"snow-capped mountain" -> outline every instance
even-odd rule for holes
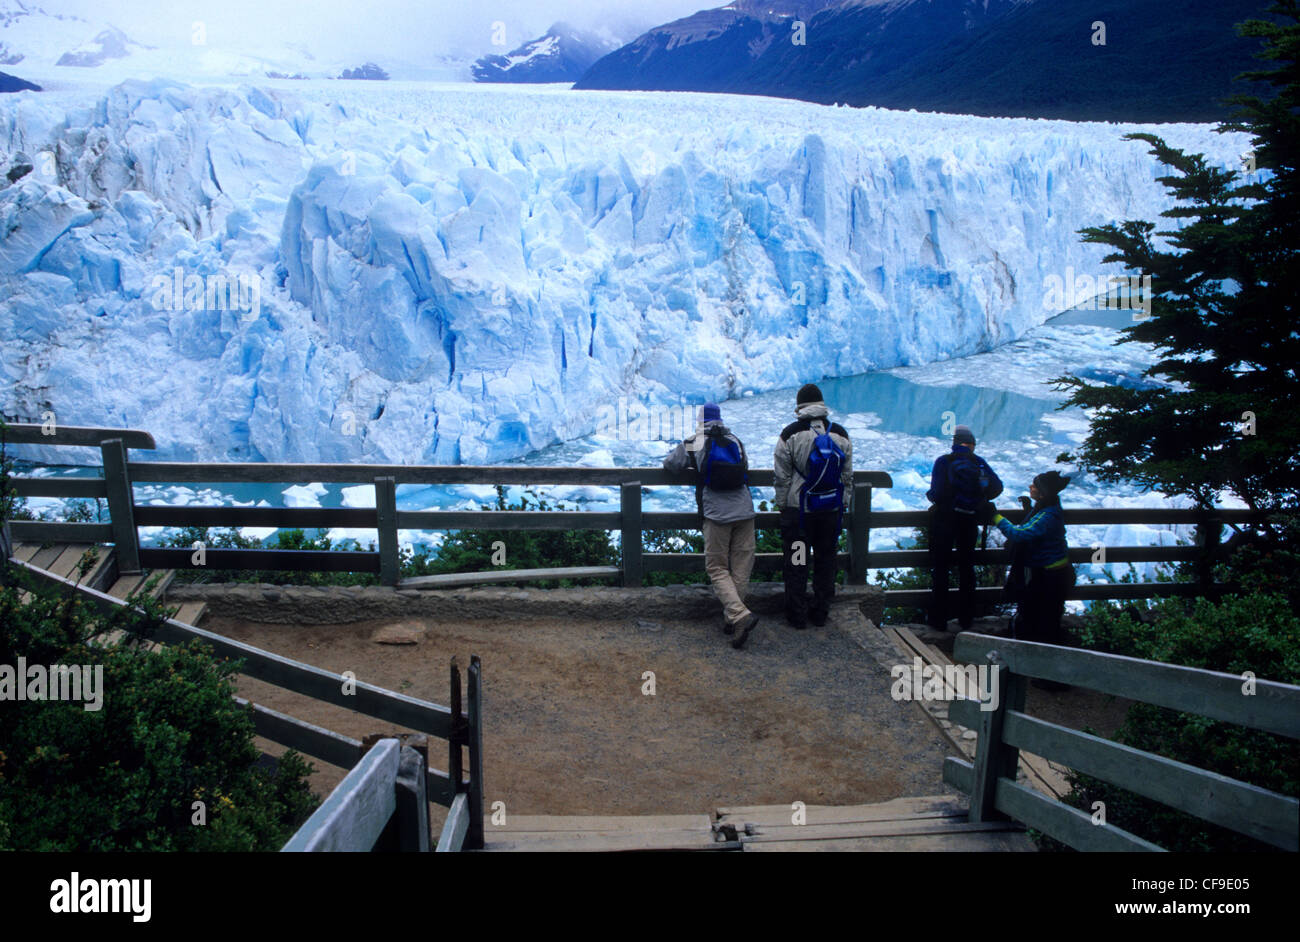
[[[974,353],[1016,339],[1054,313],[1043,299],[1048,277],[1119,272],[1100,262],[1107,249],[1079,241],[1078,229],[1128,218],[1157,219],[1170,203],[1145,146],[1120,139],[1130,127],[910,114],[734,96],[605,95],[543,87],[411,89],[379,82],[297,82],[269,90],[126,81],[92,102],[81,91],[2,96],[0,101],[0,413],[36,416],[51,410],[66,424],[142,427],[157,434],[160,458],[493,463],[593,432],[602,410],[620,403],[699,401]],[[1207,126],[1161,126],[1167,141],[1237,169],[1245,136],[1217,134]]]
[[[564,22],[556,22],[544,35],[526,43],[505,55],[486,55],[474,63],[472,72],[475,82],[543,83],[576,81],[596,61],[620,45],[616,39],[577,30]]]
[[[1076,0],[840,0],[806,4],[742,0],[655,28],[594,64],[575,88],[716,91],[787,97],[819,102],[986,115],[1064,118],[1076,120],[1215,121],[1227,116],[1218,99],[1235,92],[1234,76],[1259,65],[1251,57],[1259,41],[1236,36],[1233,24],[1263,14],[1266,0],[1105,0],[1080,5]]]

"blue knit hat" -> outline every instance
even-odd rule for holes
[[[715,403],[709,402],[702,407],[702,421],[706,422],[713,421],[721,421],[721,411],[719,406]]]

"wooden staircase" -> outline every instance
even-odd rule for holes
[[[860,806],[806,806],[797,813],[792,805],[721,807],[711,814],[630,816],[512,816],[502,825],[493,825],[490,815],[484,818],[485,851],[732,851],[753,852],[800,851],[1035,851],[1022,826],[1014,822],[969,823],[963,800],[947,796],[898,799]]]
[[[112,548],[87,544],[55,544],[44,546],[33,543],[16,543],[12,557],[67,579],[80,580],[82,584],[123,600],[138,591],[147,588],[152,597],[162,599],[175,574],[173,570],[144,571],[132,574],[120,574]],[[174,619],[196,627],[205,613],[206,603],[200,601],[183,604]],[[93,549],[98,550],[98,556],[84,578],[79,577],[79,565],[85,553]]]

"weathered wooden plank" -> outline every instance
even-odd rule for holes
[[[74,573],[81,561],[83,554],[95,544],[77,543],[63,546],[62,553],[46,567],[49,571],[64,578],[74,578]]]
[[[380,564],[379,571],[381,585],[394,586],[398,583],[400,563],[400,550],[398,542],[396,499],[396,480],[390,476],[375,478],[374,483]]]
[[[107,494],[105,483],[102,478],[91,478],[49,477],[37,478],[11,476],[11,486],[19,497],[51,497],[71,499],[82,499],[105,498]]]
[[[42,547],[39,543],[31,542],[33,543],[16,543],[14,549],[12,558],[25,562],[31,562],[32,558],[40,551]]]
[[[114,532],[111,523],[79,523],[11,520],[10,525],[12,537],[15,541],[33,542],[38,544],[55,543],[102,543],[112,541]]]
[[[100,445],[112,537],[119,568],[122,573],[136,572],[141,569],[138,536],[133,514],[133,491],[127,470],[127,444],[120,438],[101,440]]]
[[[397,851],[402,852],[428,852],[430,848],[430,826],[426,780],[427,764],[426,755],[413,745],[404,745],[400,752],[398,774],[395,782],[396,804],[394,820],[397,831]]]
[[[902,835],[804,841],[765,841],[745,843],[742,849],[747,853],[867,852],[872,853],[971,853],[986,854],[1016,852],[1035,852],[1036,848],[1030,838],[1021,831],[1005,830],[1001,831],[974,831],[942,834]]]
[[[1194,546],[1117,546],[1106,548],[1106,563],[1144,562],[1174,562],[1195,560],[1201,556],[1201,550]],[[867,558],[867,565],[871,568],[927,568],[929,564],[929,550],[897,550],[871,552]],[[1007,549],[974,550],[972,556],[974,565],[1006,565],[1010,559],[1010,553]],[[1087,547],[1069,549],[1069,556],[1073,564],[1085,564],[1091,561],[1094,551]]]
[[[966,817],[967,809],[964,802],[949,796],[926,796],[913,798],[901,798],[873,804],[850,806],[805,805],[804,812],[807,824],[857,823],[873,821],[943,817]],[[717,812],[717,823],[742,826],[747,823],[775,825],[790,824],[793,812],[789,804],[781,805],[747,806],[720,808]]]
[[[462,792],[453,799],[442,830],[437,842],[436,852],[441,853],[460,852],[463,848],[469,824],[468,795]]]
[[[866,580],[867,561],[869,554],[869,519],[871,511],[871,486],[855,484],[852,490],[849,519],[849,542],[851,562],[846,574],[846,580],[853,584],[863,584]]]
[[[399,767],[400,745],[397,739],[385,739],[376,744],[357,764],[283,848],[283,852],[369,852],[392,817],[396,807],[395,784]]]
[[[586,816],[538,815],[510,815],[505,826],[486,826],[484,830],[501,839],[521,839],[525,836],[553,834],[571,835],[582,832],[613,833],[617,832],[642,833],[657,831],[693,831],[712,835],[712,823],[708,814],[671,814],[667,815],[608,815]]]
[[[301,753],[345,769],[352,769],[361,753],[361,742],[236,696],[235,701],[252,711],[254,725],[257,735]]]
[[[1022,786],[1007,778],[1002,778],[996,782],[996,806],[999,811],[1080,851],[1129,851],[1162,852],[1164,849],[1111,824],[1094,824],[1092,816],[1041,794],[1035,790]]]
[[[245,527],[274,527],[285,529],[375,528],[376,510],[363,508],[305,508],[180,506],[136,505],[134,509],[137,525],[179,527],[191,526],[236,528]]]
[[[139,589],[143,582],[145,574],[140,572],[121,575],[110,589],[107,594],[116,600],[124,600]]]
[[[286,689],[436,736],[446,738],[450,725],[449,711],[444,707],[371,685],[361,680],[345,684],[339,675],[173,620],[167,620],[155,630],[153,638],[162,643],[184,643],[192,639],[199,639],[211,647],[217,657],[243,660],[241,673]],[[118,598],[70,582],[21,563],[14,563],[41,579],[64,589],[81,593],[87,601],[104,611],[123,604]]]
[[[550,569],[505,570],[477,573],[455,573],[413,577],[399,581],[398,589],[435,589],[553,579],[609,578],[621,576],[621,569],[613,566],[592,566],[588,567],[561,567]]]
[[[691,512],[667,512],[656,511],[643,513],[643,529],[650,530],[677,529],[701,532],[701,522],[698,514]],[[755,527],[759,529],[779,527],[780,514],[771,512],[758,512],[755,516]]]
[[[10,444],[97,446],[110,439],[121,439],[127,448],[152,449],[156,447],[153,437],[147,432],[139,430],[54,425],[52,434],[45,434],[45,425],[21,423],[17,424],[6,424],[5,439]]]
[[[453,801],[456,793],[453,788],[448,773],[433,768],[429,768],[426,775],[426,786],[429,800],[444,807],[449,807]]]
[[[255,550],[208,548],[205,552],[205,564],[199,568],[192,561],[193,550],[186,548],[171,549],[141,549],[140,554],[141,564],[150,568],[229,570],[239,569],[286,571],[341,572],[360,572],[379,573],[380,555],[374,552],[320,550]]]
[[[1300,850],[1300,801],[1241,781],[1013,711],[1004,721],[1003,738],[1007,743],[1050,757],[1066,766],[1286,850]]]
[[[637,481],[623,484],[620,489],[621,545],[623,580],[623,587],[640,587],[643,581],[642,508],[641,482]]]
[[[484,841],[483,824],[484,772],[482,738],[483,728],[482,683],[481,661],[478,655],[471,655],[471,661],[467,674],[467,690],[468,752],[470,780],[468,790],[469,829],[466,838],[466,846],[472,849],[482,848]]]
[[[780,826],[760,825],[753,827],[753,834],[737,834],[737,838],[743,843],[795,840],[793,841],[936,834],[958,834],[966,832],[995,831],[1022,831],[1024,826],[1014,822],[1000,821],[971,822],[966,819],[942,818],[889,820],[868,822],[794,826]]]
[[[192,601],[181,605],[175,617],[176,621],[192,626],[198,625],[206,611],[206,602],[198,601]]]
[[[490,851],[542,852],[595,852],[689,850],[711,850],[718,849],[711,833],[706,835],[694,830],[673,831],[663,830],[639,832],[618,830],[610,832],[586,831],[549,835],[539,833],[530,835],[525,839],[508,840],[492,835],[492,839],[486,842],[483,849]]]
[[[1142,660],[1135,658],[966,632],[956,636],[954,659],[964,662],[981,662],[987,653],[996,649],[1006,667],[1017,675],[1049,679],[1300,739],[1300,687],[1266,680],[1254,680],[1254,695],[1243,695],[1243,678],[1237,675]]]
[[[1018,750],[1003,741],[1002,730],[1005,717],[1009,710],[1023,710],[1026,690],[1025,678],[1012,674],[993,657],[979,659],[983,663],[993,662],[991,684],[1000,694],[994,709],[981,710],[977,727],[978,743],[974,766],[974,780],[971,792],[969,817],[972,822],[982,822],[999,818],[996,807],[996,782],[1003,777],[1015,777],[1018,765]]]
[[[133,481],[156,483],[221,483],[234,481],[259,483],[368,483],[378,476],[393,476],[399,484],[566,484],[616,487],[638,479],[645,486],[695,484],[693,472],[671,473],[659,467],[633,468],[603,468],[524,466],[428,466],[360,464],[154,462],[131,462],[129,469]],[[892,487],[892,479],[887,472],[862,470],[854,472],[854,482],[875,487]],[[774,474],[771,469],[750,468],[749,481],[751,487],[772,486]]]
[[[1202,519],[1202,512],[1192,509],[1158,508],[1121,508],[1087,509],[1063,508],[1066,526],[1092,526],[1118,524],[1177,525],[1194,525]],[[868,524],[873,528],[912,528],[929,526],[929,511],[873,511]],[[1245,523],[1262,520],[1267,516],[1247,510],[1215,509],[1215,515],[1226,523]],[[1023,514],[1020,507],[1002,509],[998,511],[1009,520],[1018,520]]]
[[[1073,587],[1065,597],[1074,600],[1137,599],[1183,596],[1192,597],[1204,594],[1205,588],[1192,583],[1147,583],[1141,584],[1080,585]],[[929,602],[931,593],[929,589],[913,590],[885,590],[886,605],[923,605]],[[994,587],[976,588],[975,595],[977,603],[996,603],[1002,599],[1003,589]],[[949,589],[950,598],[956,599],[957,589]]]

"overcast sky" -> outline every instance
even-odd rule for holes
[[[541,34],[556,20],[566,20],[581,28],[630,22],[648,27],[685,16],[695,11],[725,4],[729,0],[106,0],[36,0],[47,12],[74,13],[96,23],[109,22],[140,42],[169,46],[174,36],[187,43],[193,21],[205,22],[209,44],[221,43],[250,49],[286,41],[301,42],[321,56],[381,56],[386,53],[404,58],[431,52],[458,52],[467,46],[473,55],[494,51],[490,35],[494,21],[505,23],[507,49]]]

